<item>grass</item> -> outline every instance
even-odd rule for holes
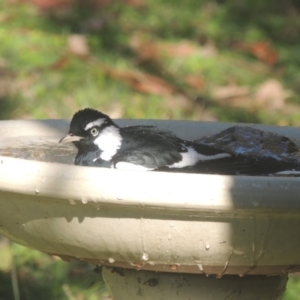
[[[300,29],[299,4],[285,1],[252,1],[232,2],[195,0],[179,1],[145,0],[125,1],[86,1],[70,0],[60,6],[60,1],[34,1],[0,0],[0,119],[11,119],[70,118],[75,111],[84,107],[95,107],[116,118],[143,118],[204,120],[258,123],[300,126],[300,76],[299,35]],[[65,263],[37,252],[5,241],[1,246],[1,257],[6,257],[0,268],[0,299],[13,299],[10,269],[15,266],[22,300],[36,298],[36,294],[49,295],[49,299],[95,299],[102,294],[106,297],[101,276],[93,273],[91,267],[79,262]],[[300,281],[297,276],[291,276],[284,300],[297,299],[300,289]],[[80,34],[81,42],[75,46],[69,41]],[[85,45],[87,49],[86,53],[80,53],[80,48]],[[274,84],[267,85],[271,78]],[[44,8],[47,3],[53,7]]]
[[[101,273],[93,272],[94,266],[75,261],[69,263],[63,262],[58,258],[47,255],[31,249],[26,248],[17,244],[10,242],[6,238],[1,238],[0,251],[1,260],[0,269],[0,299],[18,299],[17,295],[19,294],[21,299],[33,299],[42,298],[46,300],[55,299],[61,300],[68,299],[87,299],[91,300],[102,299],[107,299],[108,294],[102,278]],[[13,278],[16,282],[16,286],[13,290]],[[16,274],[12,271],[15,270]]]
[[[299,28],[296,18],[286,15],[280,16],[277,11],[267,14],[269,24],[255,16],[261,5],[253,6],[247,3],[238,8],[232,5],[223,5],[207,1],[169,2],[156,0],[152,2],[140,1],[136,5],[120,2],[112,2],[108,5],[92,7],[73,0],[73,6],[40,11],[37,7],[28,4],[8,3],[2,0],[0,6],[2,12],[0,18],[1,60],[4,77],[10,84],[3,96],[4,101],[15,104],[5,115],[11,118],[22,118],[26,117],[41,118],[70,117],[75,109],[89,105],[110,112],[117,104],[119,117],[185,119],[204,120],[208,117],[221,120],[242,121],[239,111],[243,110],[245,116],[249,109],[238,94],[231,95],[237,105],[230,104],[224,96],[215,97],[215,90],[221,87],[234,86],[246,86],[250,88],[246,100],[255,107],[255,111],[248,114],[245,121],[277,124],[296,125],[300,124],[299,107],[288,110],[291,101],[294,105],[299,103],[298,91],[299,87],[298,72],[300,64],[298,53],[298,44],[281,32],[281,36],[276,30],[286,21],[287,30],[291,36],[293,27]],[[283,91],[289,90],[289,95],[280,97],[285,107],[269,113],[263,100],[255,96],[255,92],[261,84],[271,78],[277,80]],[[68,41],[71,34],[82,34],[87,42],[90,51],[86,57],[76,55],[76,49],[70,49]],[[265,63],[273,54],[278,57],[274,63]],[[255,47],[263,53],[263,58],[258,59]],[[244,14],[252,21],[248,24],[244,21]],[[265,115],[258,114],[256,110],[265,110]],[[232,111],[229,118],[226,109]],[[193,99],[202,99],[201,103]],[[273,41],[269,35],[274,35]],[[191,76],[195,83],[191,83]]]

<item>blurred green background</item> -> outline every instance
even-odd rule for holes
[[[300,126],[300,2],[291,0],[237,0],[233,1],[177,0],[76,0],[0,0],[0,119],[71,118],[76,109],[92,107],[100,110],[114,118],[146,118],[244,122]],[[60,260],[23,247],[0,238],[0,300],[61,299],[81,300],[110,299],[100,274],[93,272],[93,266],[76,262],[67,263]],[[290,277],[284,300],[300,299],[300,280],[296,274]]]

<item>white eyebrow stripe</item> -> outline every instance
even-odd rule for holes
[[[87,124],[84,128],[85,131],[86,129],[86,131],[95,126],[101,126],[105,121],[105,119],[104,118],[100,118],[96,120]]]

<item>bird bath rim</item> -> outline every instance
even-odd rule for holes
[[[218,274],[278,274],[300,270],[300,263],[293,251],[300,245],[300,237],[292,231],[300,221],[299,178],[282,177],[232,176],[132,171],[122,171],[25,160],[0,156],[0,232],[21,244],[49,253],[55,254],[67,259],[72,258],[115,266],[175,272]],[[32,136],[36,135],[59,140],[68,130],[68,121],[8,121],[0,122],[1,136]],[[186,139],[200,138],[199,131],[208,134],[214,133],[232,124],[166,121],[120,121],[121,124],[156,123],[181,135],[186,132]],[[296,129],[269,127],[275,131],[279,129],[292,138],[296,135]],[[283,248],[274,249],[275,245],[279,245]],[[293,240],[293,245],[288,245],[289,240]]]

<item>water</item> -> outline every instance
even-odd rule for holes
[[[204,272],[202,261],[195,261],[196,264],[201,272]]]
[[[258,207],[260,204],[261,203],[257,201],[253,201],[252,203],[254,207]]]
[[[145,262],[146,261],[149,259],[149,254],[145,252],[144,252],[142,256],[142,258]]]
[[[83,204],[87,204],[88,203],[88,199],[86,197],[82,197],[81,201]]]
[[[171,270],[175,270],[173,271],[177,270],[180,265],[181,264],[174,264],[170,265]]]
[[[174,227],[175,226],[174,222],[170,221],[169,224],[170,227]]]
[[[23,137],[5,138],[0,141],[0,156],[8,156],[12,157],[46,162],[52,162],[68,164],[74,164],[74,160],[77,153],[77,149],[75,148],[73,144],[59,144],[57,139],[49,139],[34,137],[28,136],[30,137]]]
[[[71,205],[75,205],[76,203],[76,201],[72,199],[68,199]]]

